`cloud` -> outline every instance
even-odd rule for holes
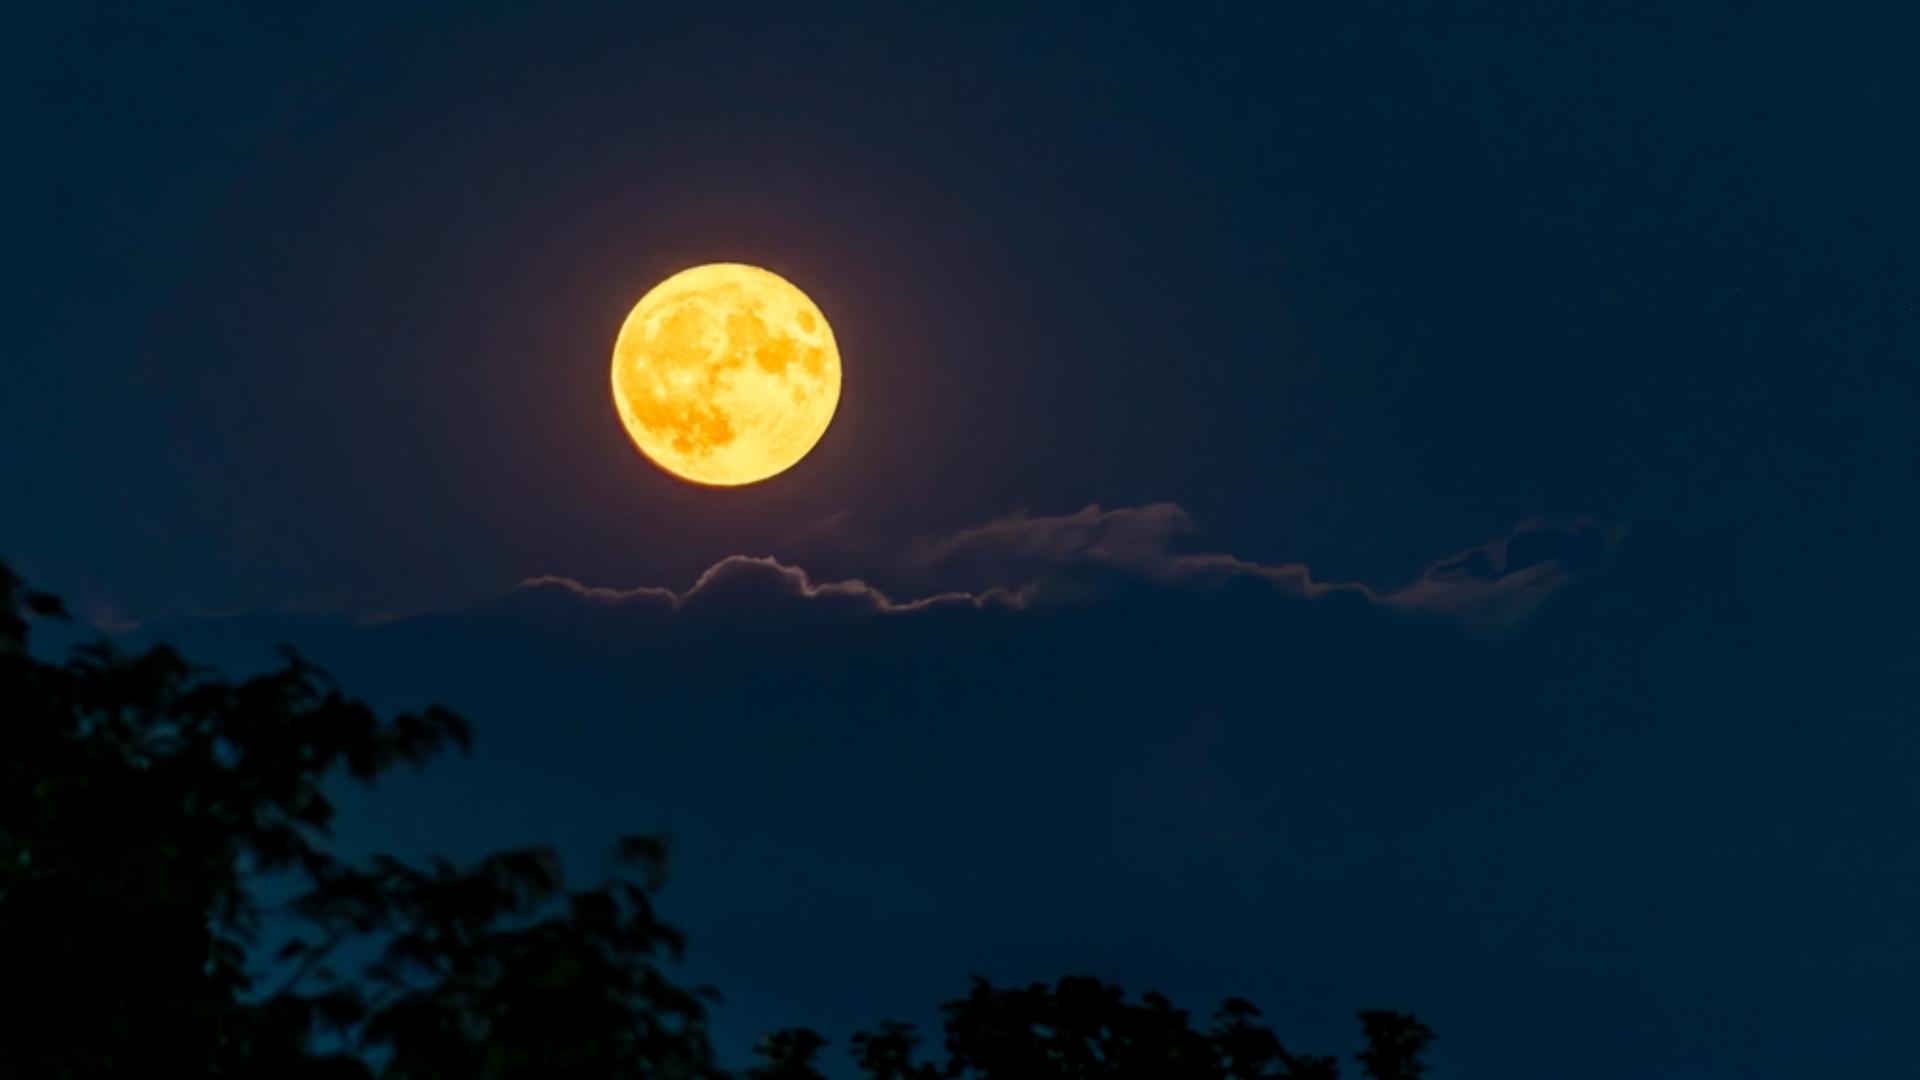
[[[1507,537],[1462,552],[1433,563],[1419,580],[1379,599],[1396,608],[1451,617],[1481,629],[1506,627],[1533,613],[1549,598],[1579,576],[1601,569],[1626,535],[1626,530],[1583,517],[1562,524],[1530,519],[1514,529]]]
[[[853,613],[887,615],[916,612],[944,606],[1022,606],[1025,597],[1018,591],[992,587],[979,592],[945,591],[900,602],[860,579],[815,583],[804,569],[764,556],[733,555],[711,566],[683,593],[661,587],[611,588],[586,585],[566,576],[544,575],[522,580],[518,588],[530,590],[554,589],[602,604],[653,606],[676,612],[699,612],[748,606],[769,598],[803,601]]]
[[[944,608],[1010,608],[1086,604],[1142,592],[1208,593],[1241,589],[1265,590],[1280,599],[1307,601],[1344,597],[1392,611],[1445,617],[1482,630],[1509,626],[1528,615],[1573,580],[1603,567],[1625,532],[1582,517],[1566,523],[1527,521],[1505,537],[1438,560],[1414,583],[1390,590],[1359,582],[1318,581],[1302,563],[1258,563],[1226,553],[1198,550],[1200,530],[1185,510],[1169,502],[1113,509],[1093,505],[1062,515],[1015,514],[938,537],[916,539],[889,551],[879,544],[860,540],[847,545],[888,585],[884,588],[859,575],[820,581],[804,568],[769,556],[733,555],[714,564],[684,591],[652,586],[622,589],[587,585],[571,578],[551,574],[522,581],[522,590],[560,589],[599,603],[650,606],[673,612],[731,609],[769,602],[802,602],[849,614],[902,615]],[[846,562],[844,551],[822,556],[829,565]],[[844,521],[821,533],[846,535]]]
[[[1256,579],[1303,598],[1341,591],[1368,594],[1363,585],[1315,583],[1306,567],[1298,564],[1259,564],[1221,553],[1184,552],[1179,549],[1200,534],[1187,511],[1167,502],[1106,511],[1095,503],[1072,514],[1048,516],[1014,515],[914,546],[907,563],[934,580],[956,583],[988,581],[1032,587],[1078,570],[1100,570],[1163,584],[1204,585],[1234,578]]]

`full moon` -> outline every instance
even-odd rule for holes
[[[832,331],[820,310],[799,288],[772,272],[748,265],[725,263],[699,266],[673,275],[646,293],[627,316],[614,345],[611,374],[614,401],[630,438],[645,456],[672,475],[706,486],[739,486],[763,480],[787,470],[807,455],[825,432],[835,412],[841,388],[840,359]]]

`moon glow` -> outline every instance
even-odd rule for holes
[[[818,307],[793,284],[767,270],[741,264],[702,265],[673,275],[646,293],[627,316],[614,345],[611,376],[614,401],[630,438],[647,458],[677,477],[703,485],[736,486],[762,481],[795,465],[817,444],[835,414],[841,386],[840,359],[832,331]]]

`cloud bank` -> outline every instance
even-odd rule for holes
[[[532,577],[519,583],[520,590],[558,590],[598,603],[691,612],[760,602],[802,602],[844,613],[902,616],[941,608],[1010,609],[1094,603],[1121,593],[1153,588],[1198,594],[1252,587],[1299,601],[1344,596],[1394,612],[1443,616],[1480,629],[1506,627],[1528,615],[1571,581],[1602,568],[1626,532],[1583,517],[1566,522],[1527,521],[1504,537],[1439,560],[1412,584],[1385,590],[1360,582],[1319,582],[1302,563],[1258,563],[1225,553],[1187,550],[1200,533],[1187,511],[1172,503],[1108,510],[1092,504],[1073,514],[1036,516],[1020,513],[941,537],[910,542],[901,551],[882,555],[892,592],[860,578],[818,581],[805,569],[768,556],[731,555],[712,566],[684,591],[655,586],[611,589],[555,574]]]

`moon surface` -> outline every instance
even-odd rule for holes
[[[840,358],[832,331],[820,309],[796,286],[768,270],[742,264],[723,263],[698,266],[673,275],[646,293],[627,316],[614,345],[611,376],[614,401],[630,438],[644,455],[667,472],[697,484],[731,487],[757,482],[787,470],[806,456],[821,438],[835,414],[841,387]]]

